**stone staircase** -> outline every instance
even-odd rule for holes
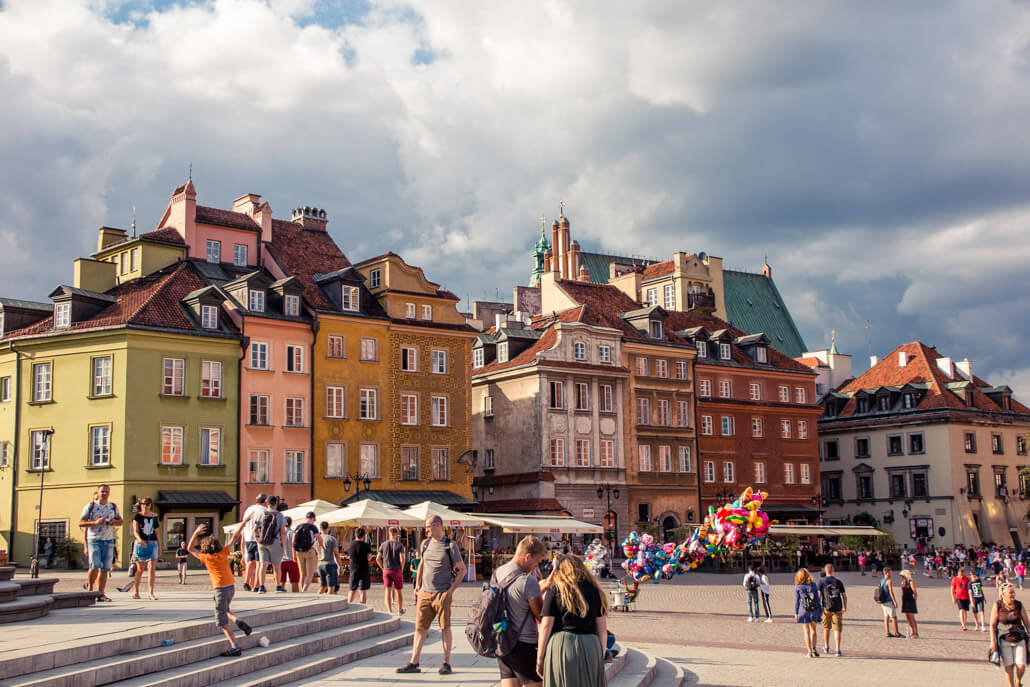
[[[0,624],[36,619],[45,616],[53,609],[77,607],[94,604],[98,595],[94,592],[79,591],[67,592],[53,592],[54,587],[59,580],[55,578],[24,578],[14,579],[15,567],[11,566],[0,567]]]
[[[237,636],[244,653],[241,657],[228,658],[218,655],[228,647],[224,637],[211,618],[177,623],[163,629],[104,635],[79,645],[0,659],[0,674],[3,687],[91,687],[118,682],[124,686],[200,687],[217,684],[277,686],[411,644],[414,629],[400,620],[362,606],[348,606],[347,601],[336,597],[309,597],[310,603],[239,613],[255,630],[250,637]],[[268,637],[270,646],[260,647],[259,638]]]

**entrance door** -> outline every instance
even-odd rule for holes
[[[672,541],[673,537],[672,531],[680,525],[672,515],[665,517],[662,521],[662,529],[663,541],[667,542]]]
[[[1016,529],[1011,527],[1010,533],[1014,546],[1017,551],[1021,551],[1023,547],[1022,547],[1020,538]]]

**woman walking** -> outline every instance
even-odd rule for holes
[[[143,497],[140,502],[140,512],[133,517],[133,535],[135,539],[134,555],[136,562],[135,575],[133,585],[134,590],[133,599],[140,599],[139,590],[144,569],[148,570],[148,588],[150,600],[157,600],[155,594],[156,572],[156,565],[160,555],[160,545],[158,535],[159,526],[157,516],[152,512],[153,502],[150,497]]]
[[[818,657],[820,653],[816,651],[817,642],[816,635],[817,631],[816,626],[822,616],[822,603],[818,589],[809,572],[806,568],[800,568],[797,572],[795,578],[794,603],[796,623],[804,625],[805,642],[809,657]]]
[[[905,616],[909,627],[909,638],[919,638],[917,622],[915,617],[917,614],[917,593],[915,584],[910,570],[903,570],[899,572],[902,577],[902,612]]]
[[[594,577],[586,568],[580,559],[574,556],[564,556],[557,560],[542,599],[541,621],[538,633],[537,673],[543,678],[543,687],[605,687],[604,647],[607,641],[607,616],[609,609],[607,598]]]
[[[764,567],[760,567],[757,572],[759,577],[762,600],[764,612],[766,617],[764,622],[769,623],[773,622],[772,617],[770,604],[771,586],[769,579]]]
[[[1008,687],[1017,687],[1021,686],[1027,660],[1027,629],[1030,625],[1026,610],[1016,598],[1016,589],[1011,585],[1005,585],[1001,591],[1001,598],[992,606],[991,621],[991,652],[999,651],[1000,663],[1005,672]]]

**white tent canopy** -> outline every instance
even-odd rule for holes
[[[404,512],[413,517],[419,518],[422,524],[431,516],[438,515],[442,518],[444,526],[455,527],[478,528],[484,527],[486,523],[482,518],[453,510],[431,501],[426,501],[407,508]]]
[[[386,527],[390,526],[407,527],[419,527],[423,525],[424,521],[386,503],[366,499],[354,503],[346,507],[327,512],[319,515],[319,521],[328,522],[330,526],[375,527]]]
[[[770,536],[784,535],[813,536],[886,536],[886,534],[874,527],[868,526],[843,526],[833,525],[829,526],[811,525],[772,525],[769,529]]]
[[[488,525],[499,527],[506,533],[523,533],[576,534],[602,534],[604,529],[600,526],[576,520],[568,517],[503,514],[471,514],[481,519]]]
[[[316,517],[339,508],[337,505],[327,501],[316,499],[299,505],[281,512],[286,517],[290,517],[294,525],[298,524],[305,519],[308,512],[315,511]],[[223,531],[227,533],[233,533],[240,526],[240,522],[235,524],[224,526]]]

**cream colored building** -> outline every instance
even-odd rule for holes
[[[891,532],[900,546],[914,549],[928,543],[946,547],[987,543],[1021,547],[1030,541],[1026,514],[1030,496],[1030,485],[1018,472],[1029,464],[1027,438],[1030,433],[1030,409],[1013,399],[1008,386],[992,386],[974,375],[969,360],[957,362],[918,342],[904,344],[881,360],[874,359],[868,372],[823,396],[824,415],[819,424],[824,521],[834,525],[870,514],[882,528]]]

